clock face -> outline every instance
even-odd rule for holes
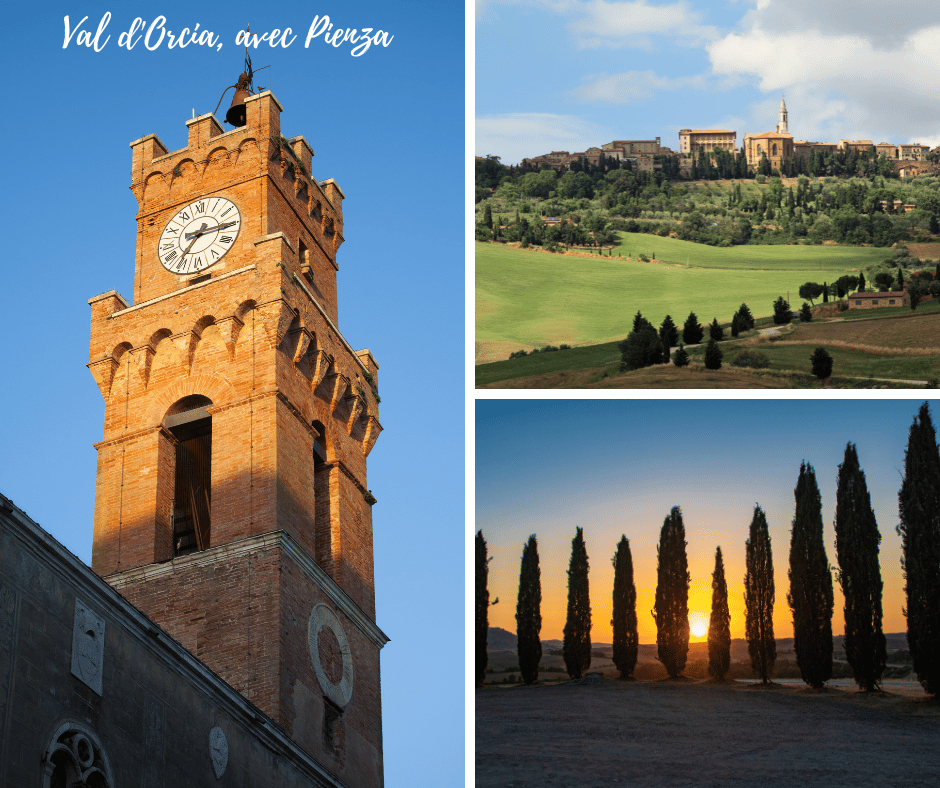
[[[233,202],[223,197],[210,196],[195,201],[172,216],[161,236],[158,245],[158,256],[163,266],[173,274],[188,275],[202,271],[217,262],[233,247],[241,225],[240,211]]]

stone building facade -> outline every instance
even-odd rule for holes
[[[703,130],[681,129],[679,133],[679,153],[684,154],[696,153],[700,151],[709,152],[715,150],[724,150],[732,153],[737,150],[736,132],[729,130]]]
[[[662,146],[660,137],[650,140],[615,140],[601,146],[606,155],[613,155],[619,158],[628,158],[640,156],[651,156],[661,154],[672,154],[671,150]]]
[[[868,309],[884,307],[910,306],[910,298],[906,291],[878,292],[861,292],[850,295],[847,300],[850,308],[855,309]]]
[[[192,788],[231,786],[241,788],[339,788],[356,783],[339,780],[327,762],[316,758],[273,719],[216,674],[49,535],[4,496],[0,494],[0,785],[6,787],[69,788],[80,784],[95,788],[186,786]]]
[[[779,169],[784,161],[794,153],[794,141],[792,135],[786,133],[768,132],[761,134],[746,134],[744,140],[744,149],[747,162],[749,169],[756,170],[765,155],[768,159],[772,168]]]

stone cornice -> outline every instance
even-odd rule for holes
[[[264,550],[279,549],[286,555],[317,585],[336,607],[344,613],[371,642],[381,649],[389,639],[381,630],[322,568],[316,564],[287,532],[278,530],[172,559],[166,562],[144,566],[107,576],[105,580],[114,588],[118,590],[128,585],[142,583],[174,574],[179,570],[210,566],[231,561]]]
[[[111,438],[106,439],[99,442],[93,443],[93,447],[97,450],[127,441],[136,439],[154,432],[167,432],[161,424],[154,426],[148,426],[128,431],[123,431],[119,434]]]
[[[115,312],[108,316],[109,320],[123,316],[129,313],[168,299],[182,295],[196,289],[208,286],[256,268],[256,264],[251,264],[246,266],[199,283],[194,284],[121,310]]]

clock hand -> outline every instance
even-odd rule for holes
[[[195,236],[184,251],[183,251],[181,259],[185,257],[201,235],[201,231],[193,234]],[[201,230],[205,229],[206,225],[207,224],[203,223]]]
[[[189,234],[184,236],[187,238],[193,238],[193,241],[192,241],[184,254],[189,251],[189,249],[195,242],[206,230],[207,226],[206,222],[203,222],[199,230],[194,233]]]
[[[184,238],[197,238],[202,235],[228,228],[238,223],[234,221],[228,223],[219,225],[207,229],[204,223],[201,229],[194,233],[186,234]]]

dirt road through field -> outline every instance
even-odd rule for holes
[[[476,692],[476,788],[541,788],[551,786],[664,788],[669,787],[748,788],[755,786],[826,788],[869,786],[937,786],[940,773],[940,703],[929,701],[923,694],[890,692],[869,698],[848,687],[814,691],[797,684],[770,689],[702,682],[627,682],[599,679],[597,684],[482,689]]]

